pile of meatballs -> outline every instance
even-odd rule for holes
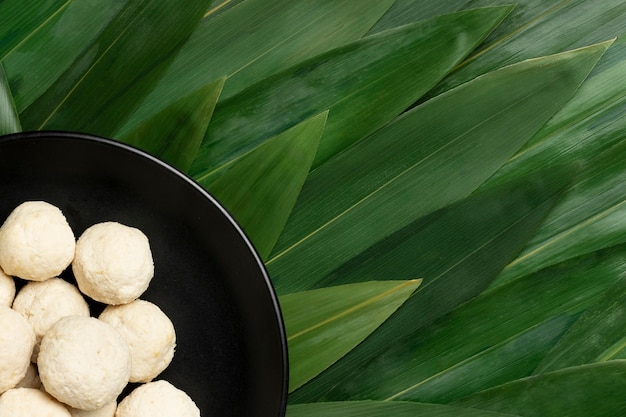
[[[159,307],[148,301],[139,299],[149,285],[154,273],[154,264],[148,238],[139,229],[114,222],[97,223],[86,229],[77,240],[64,215],[58,207],[43,201],[29,201],[21,204],[10,213],[0,228],[0,353],[0,416],[23,417],[39,416],[64,417],[200,417],[199,409],[187,394],[166,381],[155,379],[172,361],[176,344],[175,330],[171,321]],[[107,305],[98,317],[92,317],[85,296]],[[140,383],[132,392],[117,403],[118,398],[129,382]],[[58,276],[69,267],[73,270],[76,286]],[[21,287],[16,294],[16,277]]]

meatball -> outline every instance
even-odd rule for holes
[[[4,305],[0,305],[0,348],[0,394],[16,386],[26,375],[30,362],[31,356],[35,342],[35,334],[30,324],[19,313]]]
[[[10,276],[6,274],[0,269],[0,305],[11,307],[16,293],[16,288],[14,279]]]
[[[125,398],[121,401],[116,412],[115,417],[169,417],[173,416],[182,417],[200,417],[200,411],[191,398],[183,391],[175,387],[167,381],[161,380],[147,383],[140,386],[134,390]]]
[[[172,361],[176,344],[176,338],[174,326],[168,317],[159,307],[152,303],[144,300],[136,300],[128,304],[115,306],[107,306],[98,318],[110,324],[120,332],[125,339],[130,349],[131,355],[131,371],[130,382],[149,382],[162,372]]]
[[[75,246],[75,238],[72,230],[60,209],[53,205],[42,201],[30,201],[21,204],[12,211],[0,228],[0,266],[6,274],[19,277],[27,280],[42,281],[57,276],[70,265],[74,256]]]
[[[93,317],[69,316],[58,320],[42,338],[38,360],[40,378],[45,390],[59,401],[78,409],[93,410],[100,408],[115,400],[127,384],[130,376],[131,362],[130,351],[124,339],[112,326]]]
[[[16,388],[5,392],[0,398],[0,416],[15,417],[31,417],[38,416],[45,417],[72,417],[66,407],[44,392],[37,389],[29,388]]]
[[[126,304],[138,298],[147,288],[154,274],[154,267],[152,255],[148,239],[145,234],[138,229],[115,222],[105,222],[93,225],[83,232],[77,242],[75,257],[72,263],[72,267],[79,289],[94,300],[111,305]]]
[[[29,282],[18,292],[13,304],[13,309],[23,315],[29,322],[33,328],[37,339],[31,360],[35,363],[39,350],[39,346],[41,339],[48,329],[61,318],[72,315],[77,315],[88,317],[90,313],[88,304],[76,287],[60,278],[54,278],[41,282]]]

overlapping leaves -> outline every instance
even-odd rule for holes
[[[611,41],[626,32],[626,6],[622,1],[522,0],[513,10],[494,0],[456,2],[427,0],[347,1],[258,0],[184,3],[132,0],[19,2],[10,0],[0,4],[1,16],[12,16],[0,28],[0,57],[7,73],[0,86],[0,128],[3,133],[39,128],[82,129],[130,142],[186,170],[193,161],[192,173],[224,202],[258,246],[281,293],[318,287],[382,279],[426,278],[417,292],[368,338],[319,375],[312,371],[290,398],[294,402],[375,398],[388,401],[352,401],[291,405],[288,415],[504,415],[622,415],[623,403],[624,344],[623,281],[626,248],[624,145],[626,38],[616,40],[579,89],[582,82]],[[379,61],[349,52],[365,45],[388,61],[358,90],[360,69]],[[455,402],[454,406],[400,402],[404,401]],[[302,83],[312,90],[303,95],[291,87]],[[429,90],[413,110],[393,120]],[[393,50],[381,38],[406,44]],[[425,45],[438,50],[418,50],[420,36]],[[315,292],[297,293],[304,301]],[[253,133],[240,136],[242,127]]]

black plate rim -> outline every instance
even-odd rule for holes
[[[31,139],[37,139],[51,137],[89,141],[117,148],[149,160],[163,169],[168,171],[190,186],[213,204],[232,225],[243,241],[256,263],[263,278],[271,299],[278,329],[281,337],[280,344],[282,352],[282,385],[281,390],[282,394],[279,417],[285,416],[288,396],[289,373],[288,345],[284,321],[278,298],[268,272],[256,249],[243,229],[229,212],[224,208],[220,202],[188,175],[175,167],[160,159],[136,147],[108,138],[94,134],[61,130],[42,130],[40,131],[25,131],[0,135],[0,143]]]

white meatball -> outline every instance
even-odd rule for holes
[[[114,417],[117,406],[117,403],[114,401],[101,408],[94,410],[82,410],[73,408],[69,408],[70,413],[72,417]]]
[[[104,222],[92,226],[83,233],[78,240],[72,268],[80,290],[87,295],[97,301],[107,304],[115,305],[128,303],[139,297],[147,288],[154,274],[154,265],[148,239],[145,234],[138,229],[113,222]]]
[[[70,265],[74,256],[75,246],[75,238],[73,232],[60,209],[48,203],[41,201],[29,201],[21,204],[13,210],[0,228],[0,265],[6,274],[34,281],[42,281],[57,276]]]
[[[27,370],[26,374],[22,380],[17,384],[15,388],[26,388],[41,389],[41,383],[38,372],[37,367],[31,363]]]
[[[89,307],[82,295],[75,286],[60,278],[55,278],[40,282],[29,282],[18,292],[13,304],[13,309],[23,315],[29,322],[33,328],[37,339],[31,360],[35,363],[39,350],[39,346],[41,339],[48,329],[61,318],[72,315],[78,315],[86,317],[90,315]]]
[[[191,398],[183,391],[178,389],[168,382],[163,380],[160,380],[141,385],[134,390],[125,398],[119,404],[116,412],[115,417],[169,417],[173,416],[182,417],[200,417],[200,412],[198,408]]]
[[[128,304],[115,306],[107,306],[98,318],[110,324],[120,332],[129,346],[131,354],[131,371],[130,382],[149,382],[162,372],[172,361],[176,344],[175,330],[171,321],[163,311],[153,303],[143,300],[136,300]]]
[[[0,269],[0,305],[11,306],[16,293],[16,288],[14,279],[10,276],[6,274]]]
[[[130,375],[131,361],[129,348],[121,335],[110,325],[92,317],[70,316],[61,319],[54,324],[42,338],[38,361],[41,382],[46,391],[58,400],[75,408],[90,410],[98,409],[115,400],[127,384]]]
[[[35,342],[35,335],[30,324],[18,313],[6,306],[0,304],[0,393],[4,392],[14,387],[25,377],[30,363],[30,359]]]
[[[5,417],[72,417],[66,407],[44,392],[37,389],[29,388],[18,388],[7,391],[0,398],[0,416]]]

